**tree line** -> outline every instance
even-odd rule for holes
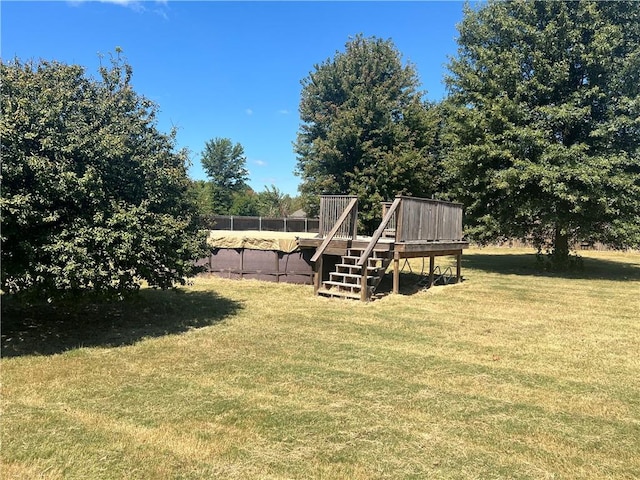
[[[309,212],[317,208],[317,196],[324,193],[356,194],[364,208],[363,227],[371,232],[380,216],[380,202],[400,194],[451,199],[464,203],[466,234],[479,243],[511,238],[529,239],[540,249],[548,249],[558,261],[566,260],[571,242],[589,239],[621,248],[640,245],[640,4],[636,2],[568,2],[490,1],[478,7],[465,6],[463,21],[459,26],[458,54],[449,61],[446,82],[449,96],[437,103],[425,101],[414,66],[404,63],[392,41],[359,36],[347,43],[344,51],[318,65],[303,82],[300,110],[302,122],[295,147],[303,197]]]
[[[320,63],[302,81],[299,130],[294,146],[300,183],[300,199],[291,199],[273,186],[260,193],[250,190],[243,147],[230,139],[216,137],[206,143],[201,160],[209,180],[194,182],[187,177],[187,152],[176,150],[175,132],[161,133],[156,126],[157,105],[132,90],[132,70],[117,51],[109,66],[99,68],[99,79],[88,77],[82,67],[51,61],[2,61],[1,119],[2,189],[2,290],[6,293],[71,294],[97,292],[117,294],[138,289],[142,280],[161,289],[173,286],[194,272],[193,260],[204,252],[197,218],[206,213],[285,215],[301,205],[309,215],[317,214],[319,194],[354,194],[360,199],[362,229],[372,230],[380,218],[380,203],[399,194],[450,199],[464,203],[466,234],[480,243],[511,237],[532,240],[540,249],[547,248],[561,261],[567,258],[572,241],[590,239],[621,248],[640,246],[640,4],[635,2],[489,2],[466,8],[459,29],[458,54],[449,61],[446,80],[448,96],[439,102],[426,102],[415,67],[405,62],[392,41],[358,35],[347,42],[344,50]]]
[[[275,185],[265,186],[263,191],[255,192],[248,184],[249,175],[246,165],[246,159],[243,146],[238,143],[234,144],[229,138],[217,137],[205,142],[205,148],[201,154],[201,163],[209,180],[198,180],[192,181],[188,194],[191,200],[196,204],[201,217],[205,218],[214,215],[262,216],[267,217],[286,217],[302,207],[300,198],[291,196],[280,191]]]

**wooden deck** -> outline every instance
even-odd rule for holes
[[[461,261],[463,250],[469,248],[469,242],[464,240],[454,241],[437,241],[415,240],[403,242],[397,242],[392,238],[380,238],[374,248],[374,252],[388,252],[393,262],[393,293],[399,293],[400,283],[400,268],[401,260],[412,258],[430,258],[428,285],[432,285],[434,280],[435,257],[442,256],[456,256],[456,281],[461,282]],[[355,240],[343,238],[331,240],[324,254],[339,257],[346,255],[351,250],[365,250],[371,241],[373,237],[359,236]],[[325,238],[315,237],[317,238],[298,238],[299,247],[304,249],[309,248],[318,249]]]
[[[450,202],[402,196],[397,196],[394,201],[383,203],[383,219],[371,237],[357,236],[358,202],[356,196],[321,196],[320,231],[317,238],[299,239],[299,248],[314,248],[315,252],[311,258],[314,268],[314,293],[333,297],[358,298],[363,301],[369,300],[380,282],[391,262],[394,264],[393,293],[399,293],[399,282],[400,260],[408,258],[430,257],[429,284],[433,284],[435,256],[453,255],[457,258],[456,280],[461,281],[461,258],[463,249],[468,248],[468,242],[463,240],[462,219],[462,204]]]

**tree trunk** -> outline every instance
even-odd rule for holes
[[[569,255],[569,251],[568,236],[567,231],[560,226],[556,226],[555,230],[554,247],[553,252],[554,262],[558,264],[565,263],[568,259]]]

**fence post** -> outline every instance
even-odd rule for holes
[[[233,231],[234,231],[233,217],[231,214],[230,219],[230,230]]]

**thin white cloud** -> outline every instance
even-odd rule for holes
[[[250,115],[249,116],[253,115],[253,110],[249,108],[248,107],[245,111],[246,115]]]
[[[97,0],[101,3],[112,3],[124,6],[127,6],[140,3],[139,0]]]
[[[283,109],[280,110],[279,109],[277,113],[283,115],[288,115],[290,113],[289,110]]]
[[[97,0],[98,3],[108,3],[131,8],[138,10],[143,8],[142,2],[139,0]],[[94,0],[69,0],[67,3],[72,6],[79,6]]]
[[[278,179],[274,177],[263,177],[261,180],[261,184],[262,182],[265,186],[268,185],[275,185],[278,183]]]
[[[266,162],[262,160],[254,160],[253,163],[258,166],[263,167],[267,165],[267,162]]]
[[[165,20],[168,20],[169,18],[163,3],[161,7],[153,10],[154,13],[160,16]],[[161,3],[163,2],[158,2]]]
[[[161,16],[165,19],[168,19],[166,8],[168,4],[167,0],[155,0],[154,2],[150,2],[142,0],[96,0],[100,3],[106,3],[121,6],[139,12],[145,12],[150,11]],[[66,3],[72,6],[77,7],[94,0],[70,0]],[[152,4],[159,8],[148,9],[144,4]]]

